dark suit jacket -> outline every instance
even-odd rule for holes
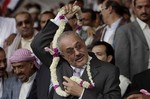
[[[92,89],[85,89],[82,99],[93,99],[93,97],[96,99],[119,99],[121,98],[119,86],[119,71],[117,67],[112,65],[108,63],[103,62],[98,60],[94,54],[90,54],[91,58],[92,56],[91,65],[91,71],[93,79],[95,83],[95,87]],[[53,23],[49,21],[45,28],[39,33],[37,35],[33,41],[31,45],[33,51],[43,64],[40,69],[37,76],[37,95],[38,99],[48,99],[49,96],[49,98],[58,99],[75,99],[78,97],[70,96],[65,98],[58,96],[54,91],[54,94],[49,94],[49,88],[48,88],[50,84],[50,74],[49,67],[52,60],[52,56],[48,53],[44,51],[44,47],[49,46],[49,45],[52,40],[53,36],[56,31],[58,27]],[[71,77],[73,74],[72,69],[69,65],[62,57],[57,67],[57,72],[58,80],[62,89],[64,89],[62,84],[63,80],[63,76]],[[86,70],[84,72],[81,78],[84,80],[85,80],[89,81]]]
[[[137,21],[134,21],[134,22],[127,24],[119,28],[118,29],[114,38],[115,60],[116,66],[118,66],[121,74],[127,77],[131,80],[133,76],[134,75],[143,71],[147,69],[148,67],[149,52],[149,48],[145,37],[143,32],[140,27]]]
[[[150,73],[150,69],[149,69],[147,70],[146,70],[140,73],[136,74],[133,78],[131,86],[131,91],[140,91],[140,89],[146,89],[149,93],[150,91],[150,85],[149,87],[150,81],[150,75],[149,77]]]
[[[150,76],[149,78],[150,73],[150,69],[146,70],[133,76],[132,82],[128,87],[127,91],[125,95],[125,97],[127,97],[132,94],[139,93],[140,93],[140,90],[143,89],[148,90],[146,91],[150,92],[150,85],[149,87],[150,81]]]

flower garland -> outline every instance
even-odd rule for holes
[[[141,89],[140,92],[144,95],[150,96],[150,94],[147,90],[143,89]]]
[[[51,55],[53,55],[53,59],[52,63],[50,67],[51,77],[51,81],[55,90],[57,94],[63,97],[65,97],[69,96],[69,94],[62,90],[60,86],[59,85],[59,81],[58,83],[56,72],[56,68],[58,64],[60,59],[59,54],[59,52],[57,46],[57,40],[60,35],[64,30],[66,22],[65,24],[65,15],[64,17],[65,12],[63,8],[62,8],[59,13],[62,16],[59,16],[60,21],[60,25],[54,37],[52,45],[53,49],[51,49],[47,47],[46,46],[45,50],[50,52]],[[86,64],[87,66],[86,67],[87,73],[89,77],[90,83],[86,81],[84,81],[78,77],[74,76],[73,75],[70,79],[74,81],[80,85],[81,86],[85,88],[92,88],[94,87],[94,83],[92,79],[92,77],[90,71],[90,59],[89,57],[87,64]],[[79,26],[83,25],[80,23],[82,23],[80,19],[82,18],[80,17],[82,12],[81,11],[80,7],[76,6],[74,6],[73,9],[73,11],[77,11],[76,16],[78,20],[78,26]],[[79,28],[78,30],[80,30]]]

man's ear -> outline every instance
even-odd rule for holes
[[[63,57],[64,59],[64,55],[60,55]]]
[[[111,62],[113,58],[113,56],[112,55],[108,55],[107,60],[107,62]]]
[[[106,9],[108,9],[110,14],[114,11],[113,10],[112,6],[110,6]]]
[[[77,23],[77,19],[75,17],[73,20],[74,25],[78,24]]]

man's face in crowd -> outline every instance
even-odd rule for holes
[[[33,34],[34,29],[33,28],[33,24],[32,20],[29,16],[28,14],[20,14],[16,16],[16,22],[18,31],[21,35],[23,37],[27,37],[31,35],[32,34]]]
[[[7,65],[6,56],[4,51],[0,51],[0,77],[3,77],[5,74],[5,70]]]
[[[49,19],[53,19],[54,18],[53,15],[49,14],[43,14],[42,16],[41,14],[40,21],[40,25],[42,29],[46,24]]]
[[[92,23],[91,14],[90,12],[85,12],[87,13],[82,13],[82,21],[84,26],[91,26]]]
[[[78,68],[82,67],[87,63],[88,59],[88,54],[86,46],[84,42],[85,41],[82,41],[80,37],[75,35],[76,34],[69,34],[71,35],[67,35],[63,37],[60,41],[60,50],[61,48],[62,55],[64,58],[65,59],[73,66],[78,67]]]
[[[137,17],[144,22],[146,22],[146,24],[149,20],[150,22],[150,0],[135,0],[134,10]]]
[[[109,12],[110,14],[108,7],[107,9],[106,4],[107,0],[103,2],[100,9],[101,9],[101,12],[102,18],[105,24],[106,24],[110,23],[107,21],[110,15]]]
[[[28,62],[30,61],[26,62],[17,62],[12,64],[14,73],[15,73],[18,78],[23,82],[27,82],[29,78],[32,74],[32,71],[34,66],[33,62]]]

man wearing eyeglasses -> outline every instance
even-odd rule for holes
[[[16,26],[18,33],[16,37],[11,45],[11,46],[8,47],[8,50],[7,57],[10,57],[15,50],[19,48],[25,48],[31,51],[32,52],[30,45],[34,37],[37,33],[38,32],[34,29],[33,25],[33,21],[30,14],[27,12],[20,12],[18,13],[17,13],[15,17],[16,21]],[[11,66],[10,71],[12,68]],[[8,64],[10,64],[9,61]]]

